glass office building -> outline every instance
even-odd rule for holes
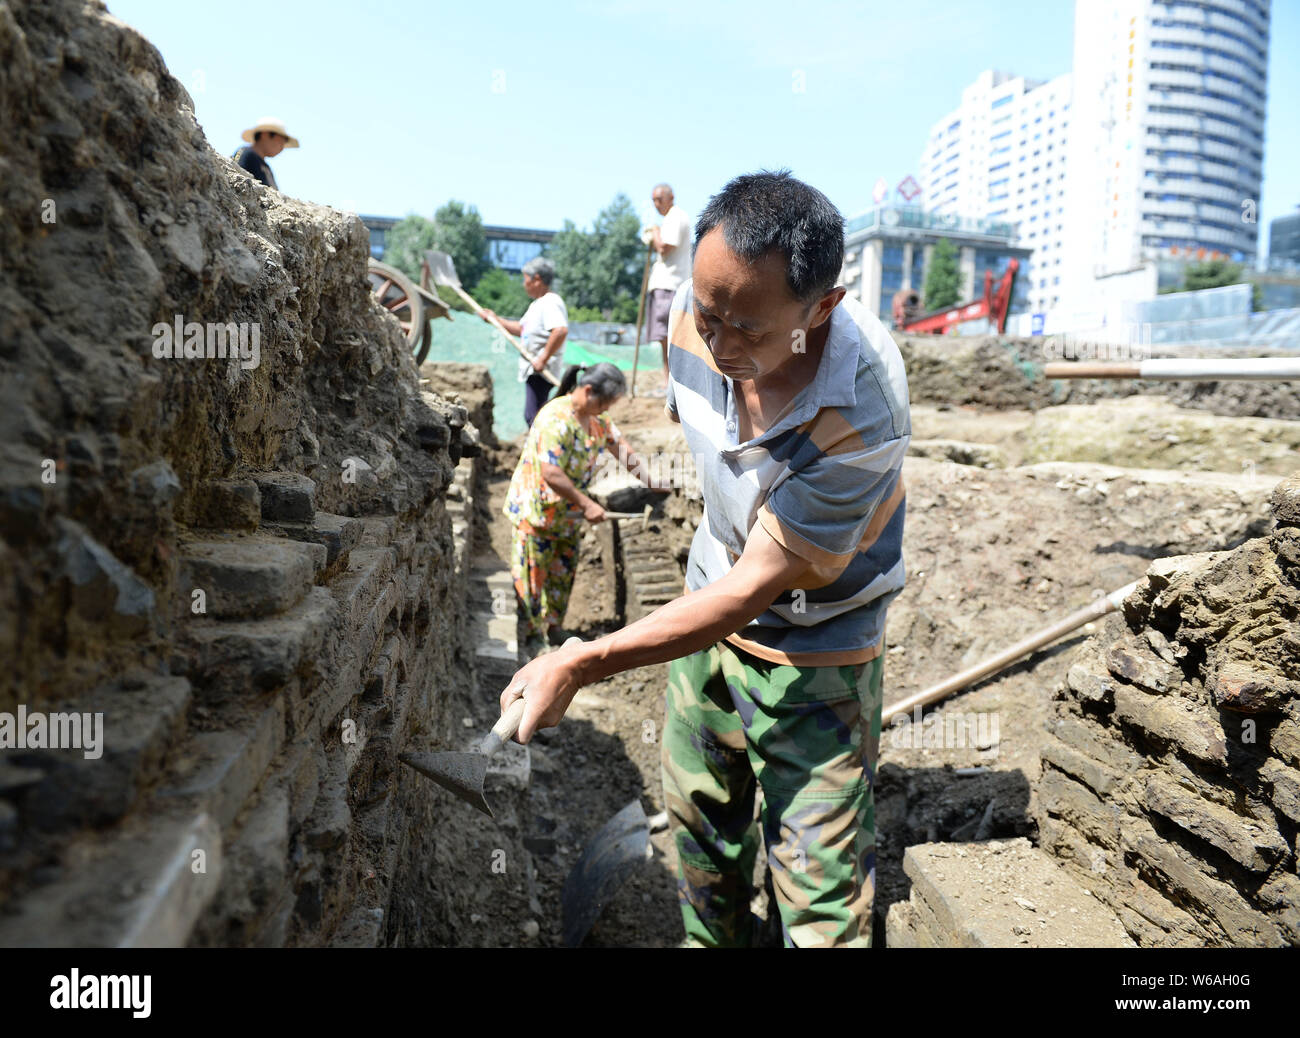
[[[947,238],[956,249],[961,280],[960,302],[967,302],[982,294],[985,269],[992,270],[996,279],[1005,271],[1009,258],[1017,258],[1024,269],[1032,251],[1014,244],[1015,230],[1012,224],[932,212],[916,206],[881,206],[846,220],[845,260],[840,282],[888,327],[893,327],[892,298],[899,289],[913,289],[921,294],[933,249],[940,239]],[[1028,279],[1017,276],[1010,312],[1014,314],[1029,312]]]

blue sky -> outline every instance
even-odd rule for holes
[[[959,103],[961,90],[987,67],[1044,79],[1070,70],[1073,3],[1067,0],[830,0],[664,3],[651,0],[449,3],[412,0],[108,0],[110,11],[145,33],[190,92],[210,143],[227,155],[239,145],[239,132],[262,115],[277,115],[304,144],[272,161],[279,186],[290,195],[366,214],[429,214],[450,197],[477,205],[487,223],[557,228],[566,217],[584,226],[621,190],[649,215],[653,183],[666,179],[692,215],[732,174],[781,165],[825,192],[847,216],[867,208],[878,176],[894,184],[916,168],[930,125]],[[1266,249],[1267,221],[1300,204],[1300,62],[1300,0],[1274,0],[1260,245]]]

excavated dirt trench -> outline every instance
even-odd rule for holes
[[[887,639],[886,706],[984,658],[1109,591],[1141,577],[1155,558],[1231,547],[1269,527],[1267,499],[1273,480],[1244,476],[1147,471],[1086,463],[1055,462],[1013,469],[984,468],[914,455],[906,464],[909,505],[905,546],[909,585],[890,610]],[[911,883],[902,870],[903,852],[913,844],[1037,836],[1036,800],[1051,698],[1095,628],[1090,625],[941,705],[933,712],[939,724],[971,725],[965,746],[930,746],[919,729],[888,729],[883,733],[877,800],[878,876],[876,936],[883,944],[883,918],[892,904],[907,898]],[[659,755],[666,665],[623,673],[581,691],[559,728],[542,733],[531,747],[531,777],[520,838],[531,858],[536,880],[513,914],[496,913],[472,943],[527,943],[527,920],[537,919],[540,944],[560,944],[560,891],[565,877],[596,829],[630,801],[638,798],[648,816],[663,810]],[[599,637],[663,599],[665,573],[678,574],[699,507],[677,494],[643,533],[633,527],[615,537],[593,530],[584,540],[566,627],[584,638]],[[586,940],[592,946],[671,946],[681,940],[673,851],[665,832],[650,837],[655,857],[622,887]],[[476,549],[480,563],[507,567],[510,530],[499,514],[515,455],[508,447],[487,479],[488,509]],[[632,440],[652,441],[664,432],[655,400],[622,403],[614,416]],[[480,688],[476,721],[487,722],[495,711],[495,687]],[[961,411],[953,422],[965,436],[975,415]],[[988,439],[996,438],[1000,420],[985,414]],[[766,916],[767,898],[759,890],[754,910]],[[465,943],[464,934],[447,932],[446,943]]]
[[[561,727],[507,753],[491,775],[492,822],[398,766],[403,750],[461,748],[496,719],[498,692],[517,664],[508,619],[508,528],[498,514],[513,460],[509,448],[480,460],[466,424],[491,429],[490,395],[472,400],[482,372],[444,373],[444,390],[467,407],[421,390],[396,326],[366,292],[367,237],[359,220],[260,187],[207,145],[187,95],[150,43],[95,4],[49,0],[0,5],[0,109],[6,117],[0,191],[0,561],[13,577],[0,588],[0,706],[103,711],[108,725],[103,766],[43,751],[0,760],[0,944],[501,945],[560,943],[560,887],[594,830],[633,798],[657,813],[664,666],[625,673],[582,691]],[[1183,603],[1125,617],[1148,644],[1096,659],[1119,635],[1117,617],[1068,637],[935,709],[942,722],[985,718],[971,745],[938,747],[904,729],[884,733],[878,781],[878,917],[910,894],[903,853],[915,843],[1040,835],[1039,818],[1055,846],[1111,861],[1114,905],[1144,891],[1143,918],[1124,925],[1145,943],[1300,943],[1294,845],[1300,814],[1300,658],[1294,639],[1300,488],[1281,505],[1275,532],[1265,503],[1277,477],[1298,470],[1300,385],[1047,383],[1041,342],[990,337],[969,342],[902,340],[917,428],[908,464],[907,588],[891,607],[887,635],[886,704],[936,682],[1145,573],[1153,560],[1250,544],[1179,585]],[[566,627],[595,638],[670,594],[700,508],[678,495],[645,533],[586,541]],[[594,946],[673,945],[680,939],[671,848],[656,834],[653,859],[619,891],[587,939]],[[155,328],[183,318],[187,326],[258,329],[258,363],[159,352]],[[1113,780],[1078,752],[1047,745],[1053,695],[1078,707],[1060,730],[1134,766],[1120,809],[1074,787]],[[634,444],[666,450],[676,432],[651,397],[614,412]],[[1230,721],[1256,712],[1270,752],[1222,743]],[[1242,627],[1214,668],[1178,649]],[[198,845],[212,864],[203,875],[166,866]],[[1162,746],[1169,717],[1183,722],[1178,746]]]

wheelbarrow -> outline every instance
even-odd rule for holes
[[[417,285],[399,269],[372,258],[369,262],[368,278],[372,294],[382,307],[396,318],[418,367],[427,358],[431,345],[432,336],[431,321],[439,317],[451,320],[451,309],[436,293],[428,282],[427,265],[421,283]]]

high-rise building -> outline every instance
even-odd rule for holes
[[[1076,0],[1072,73],[1044,82],[987,70],[963,91],[961,106],[934,124],[920,163],[925,208],[959,218],[1007,221],[1016,227],[1016,244],[1033,252],[1023,276],[1033,312],[1094,309],[1101,277],[1110,292],[1120,282],[1154,288],[1158,278],[1176,277],[1184,260],[1223,257],[1252,265],[1256,257],[1271,0]]]
[[[1073,91],[1066,212],[1066,280],[1077,305],[1086,305],[1094,279],[1170,260],[1225,258],[1253,265],[1256,256],[1258,227],[1255,218],[1261,188],[1270,0],[1079,0],[1075,10]]]
[[[1269,267],[1274,268],[1285,268],[1300,265],[1300,210],[1273,219],[1270,224],[1269,249]]]
[[[921,180],[927,210],[967,219],[1013,224],[1020,246],[1031,251],[1031,257],[1018,276],[1017,297],[1023,288],[1029,309],[1042,312],[1054,306],[1060,293],[1066,140],[1068,134],[1071,78],[1069,73],[1043,83],[988,69],[963,91],[961,106],[934,124],[921,163]]]

